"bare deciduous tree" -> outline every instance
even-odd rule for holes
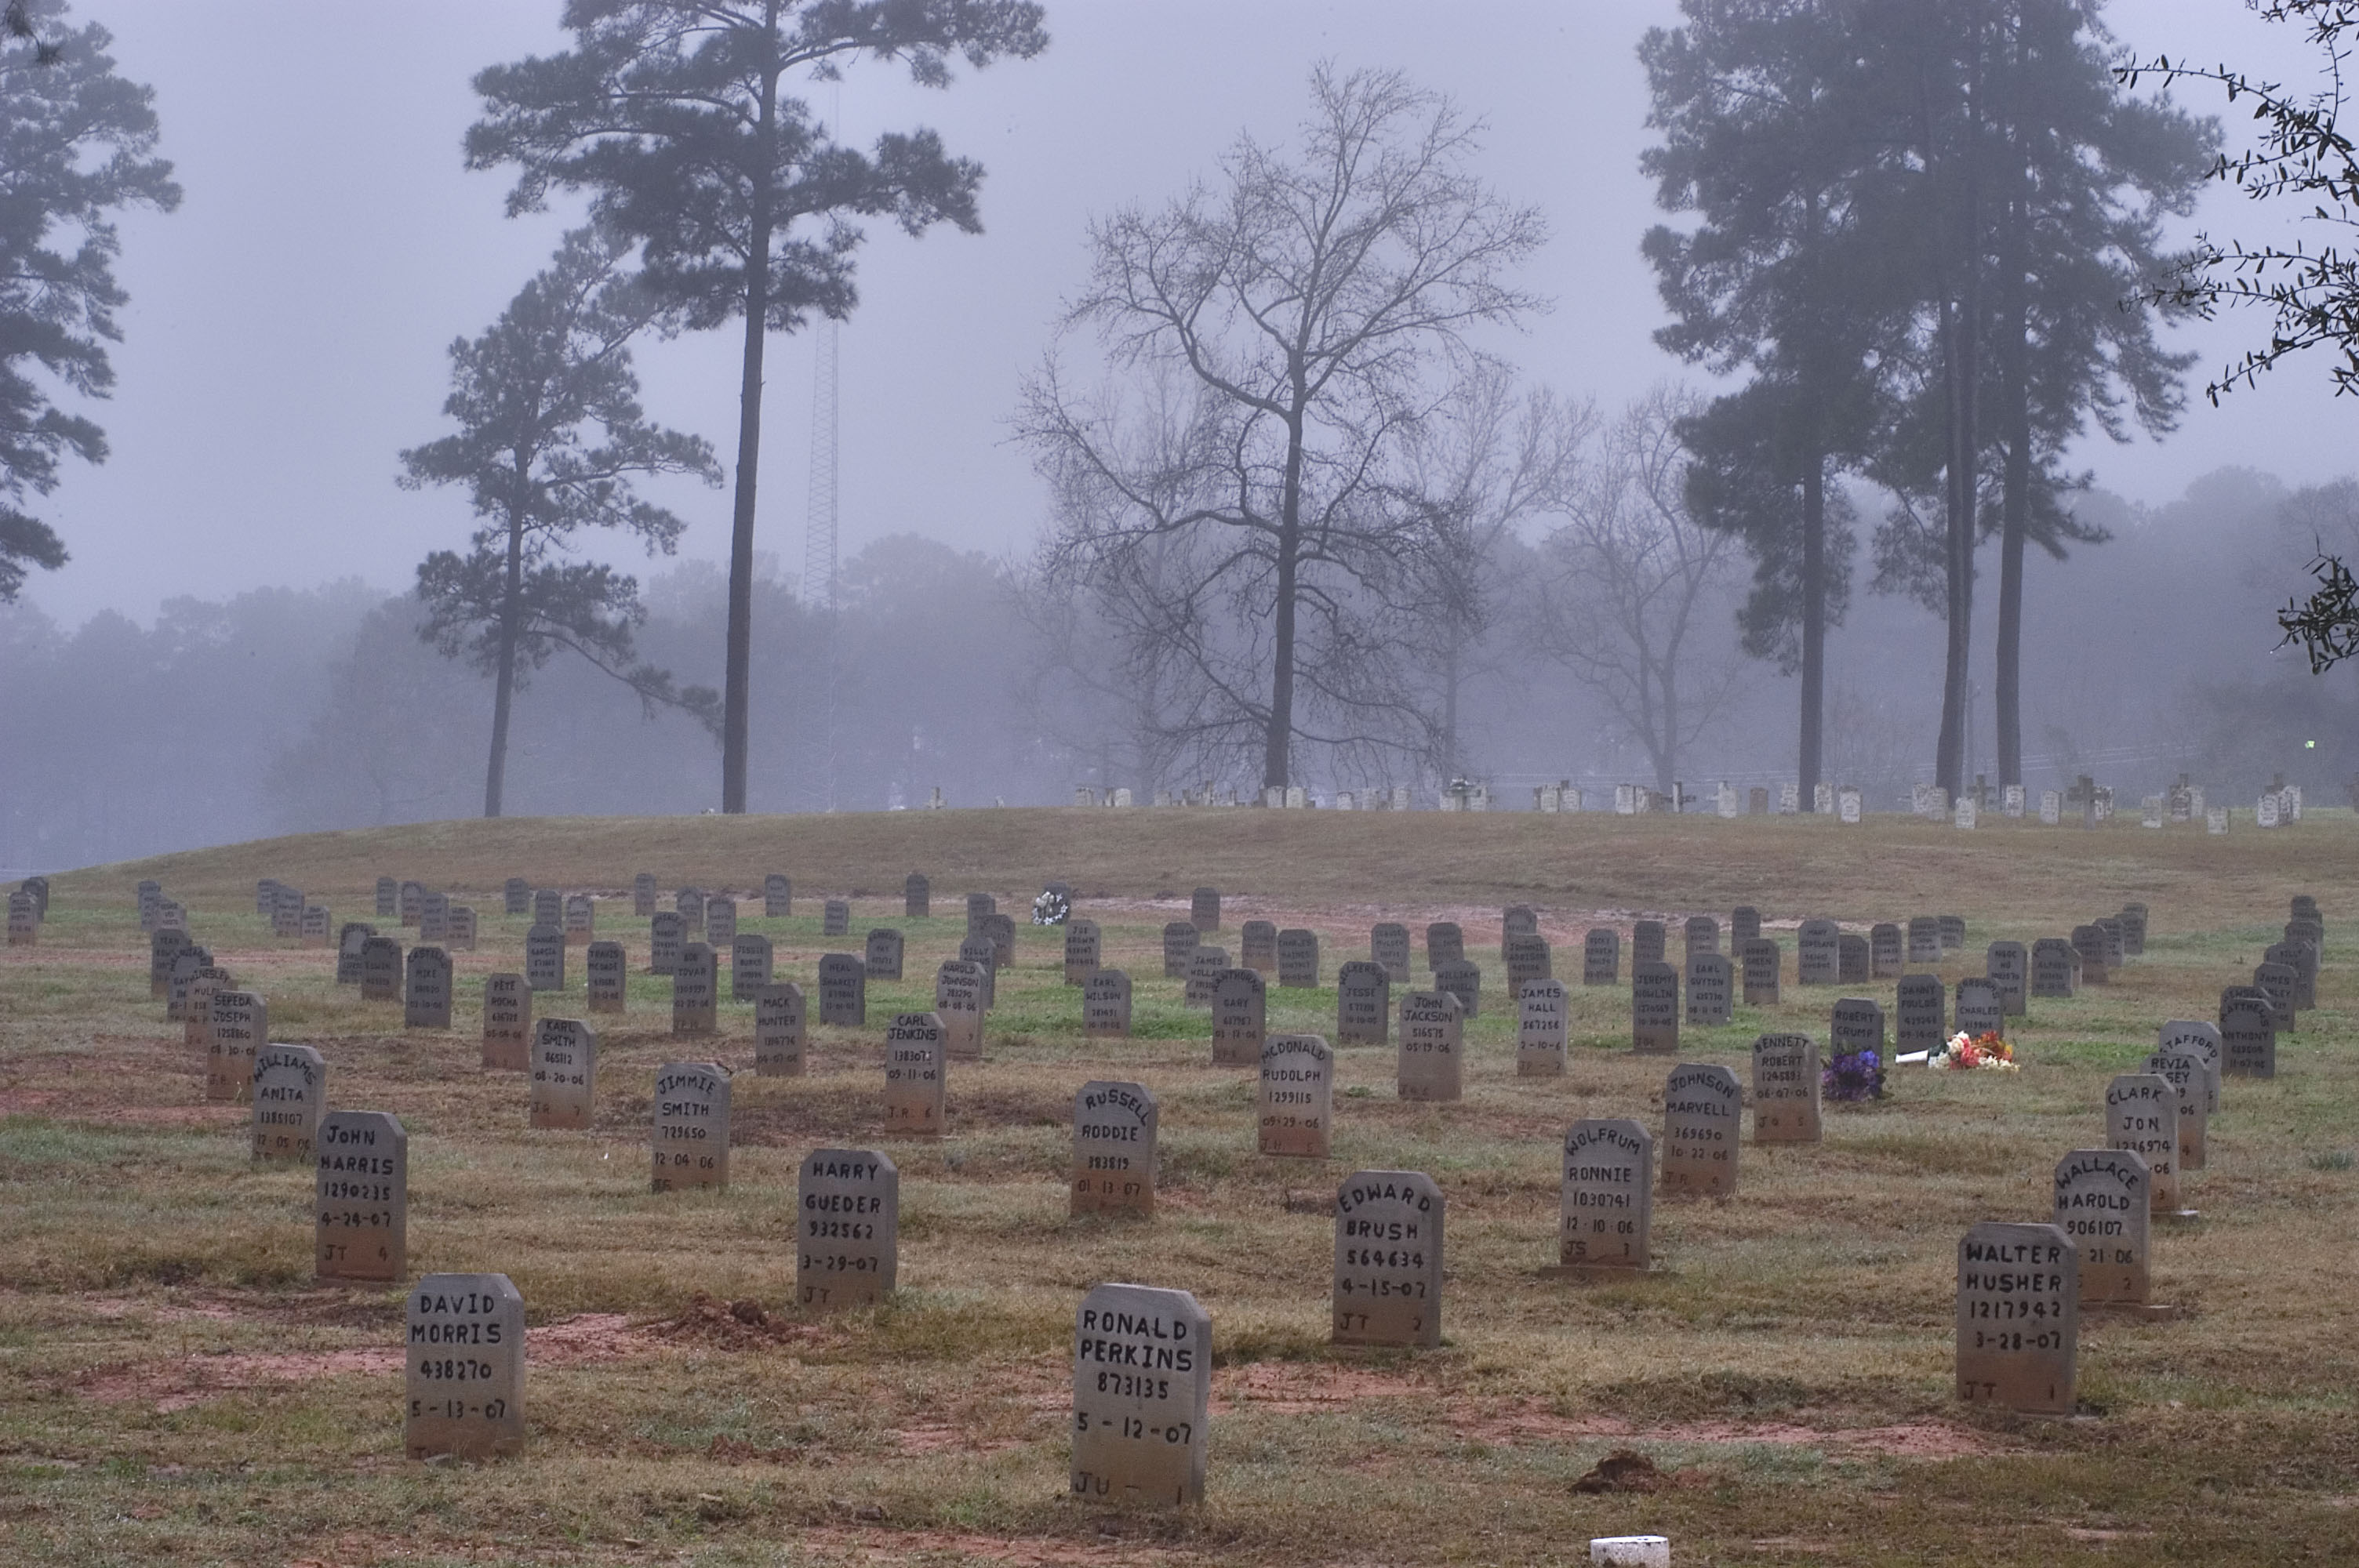
[[[1704,616],[1723,606],[1740,547],[1734,535],[1705,527],[1690,516],[1684,503],[1689,456],[1679,441],[1678,423],[1698,411],[1699,400],[1687,393],[1659,388],[1636,403],[1600,434],[1590,460],[1561,496],[1567,521],[1549,536],[1542,553],[1551,565],[1532,627],[1535,645],[1603,700],[1624,733],[1647,753],[1660,792],[1671,792],[1681,752],[1726,713],[1738,684],[1734,659],[1697,654]]]
[[[1139,584],[1130,558],[1183,537],[1200,575],[1179,586],[1180,601],[1153,606],[1194,685],[1186,707],[1198,737],[1240,752],[1257,741],[1264,784],[1289,783],[1302,741],[1344,759],[1431,746],[1432,725],[1401,679],[1399,623],[1460,543],[1448,508],[1414,503],[1403,488],[1405,449],[1473,359],[1463,334],[1475,326],[1513,322],[1539,305],[1506,280],[1544,237],[1538,212],[1503,202],[1471,170],[1480,126],[1396,74],[1321,70],[1313,73],[1311,113],[1293,154],[1244,137],[1223,161],[1218,188],[1200,186],[1158,212],[1126,211],[1092,225],[1092,281],[1067,314],[1066,333],[1093,329],[1113,371],[1164,382],[1141,408],[1114,395],[1079,395],[1054,354],[1027,384],[1017,426],[1060,500],[1042,566],[1063,581]]]

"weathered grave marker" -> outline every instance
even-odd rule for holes
[[[1445,1197],[1437,1184],[1422,1172],[1360,1171],[1346,1178],[1338,1188],[1335,1208],[1332,1342],[1339,1344],[1436,1348],[1440,1346],[1445,1250]]]
[[[1979,1222],[1959,1243],[1956,1312],[1956,1378],[1960,1400],[2029,1412],[2068,1414],[2073,1411],[2079,1295],[2077,1251],[2071,1238],[2058,1226]]]
[[[1905,940],[1902,929],[1897,924],[1886,922],[1874,925],[1869,932],[1871,979],[1897,979],[1905,970]]]
[[[775,920],[791,918],[793,892],[791,878],[782,873],[766,873],[763,883],[764,918]],[[923,878],[914,879],[922,885]]]
[[[978,1060],[983,1058],[984,1033],[984,975],[982,967],[971,961],[951,959],[939,966],[936,978],[934,1011],[944,1027],[944,1055],[953,1059]]]
[[[2171,1084],[2176,1095],[2178,1168],[2182,1173],[2204,1169],[2207,1163],[2208,1125],[2211,1095],[2210,1070],[2202,1054],[2183,1045],[2166,1045],[2148,1056],[2143,1065],[2145,1074],[2161,1077]]]
[[[1730,958],[1714,951],[1692,951],[1688,958],[1685,979],[1686,999],[1686,1022],[1698,1027],[1724,1026],[1733,1020],[1734,969]]]
[[[595,936],[595,903],[590,895],[576,893],[565,898],[562,917],[562,927],[568,946],[585,946]]]
[[[206,1065],[206,1098],[212,1102],[245,1102],[253,1095],[255,1065],[258,1052],[267,1042],[267,1003],[261,994],[240,989],[216,989],[211,1006],[211,1038]]]
[[[1720,952],[1718,922],[1710,915],[1689,916],[1683,926],[1684,957],[1691,957],[1700,952]]]
[[[1381,967],[1360,959],[1343,964],[1337,974],[1337,1044],[1386,1044],[1389,1040],[1390,1006],[1389,981]]]
[[[858,1027],[865,1025],[865,968],[863,958],[851,954],[823,954],[817,968],[820,1000],[820,1024]]]
[[[1083,1035],[1093,1038],[1125,1038],[1131,1033],[1132,988],[1129,977],[1123,970],[1102,968],[1093,972],[1082,985]]]
[[[1464,957],[1463,930],[1458,923],[1446,921],[1428,924],[1425,935],[1425,948],[1429,973],[1445,963],[1459,961]]]
[[[1099,925],[1093,920],[1077,918],[1067,921],[1064,937],[1064,983],[1069,986],[1081,986],[1099,968],[1102,959],[1102,936]]]
[[[1154,1095],[1143,1085],[1121,1081],[1092,1081],[1082,1086],[1074,1098],[1071,1214],[1114,1213],[1152,1216],[1155,1206],[1158,1108]]]
[[[2076,994],[2081,973],[2081,960],[2077,950],[2066,940],[2049,937],[2038,939],[2032,944],[2030,995],[2035,998],[2071,998]]]
[[[1183,989],[1183,1005],[1190,1009],[1210,1009],[1212,988],[1219,976],[1229,968],[1229,955],[1225,949],[1200,945],[1190,957]]]
[[[1818,1043],[1809,1034],[1761,1034],[1751,1049],[1754,1092],[1754,1141],[1757,1143],[1818,1142],[1821,1137],[1821,1073]]]
[[[718,966],[716,951],[707,943],[700,941],[685,944],[673,980],[671,1027],[674,1036],[694,1036],[715,1033],[718,1027]]]
[[[502,973],[486,976],[483,994],[483,1033],[481,1065],[486,1069],[528,1071],[533,1023],[531,992],[521,974]]]
[[[675,912],[662,912],[650,918],[649,973],[658,976],[669,976],[674,973],[687,939],[685,920]]]
[[[526,1342],[523,1301],[506,1274],[444,1274],[423,1275],[408,1296],[406,1316],[408,1340],[404,1444],[408,1458],[424,1459],[448,1454],[466,1459],[520,1454],[525,1442],[524,1382]]]
[[[347,922],[340,929],[337,944],[338,955],[334,983],[356,987],[360,986],[363,944],[375,934],[374,927],[362,923]]]
[[[701,889],[682,889],[675,895],[674,911],[682,918],[685,938],[700,939],[705,935],[706,898]]]
[[[2219,1014],[2224,1074],[2267,1079],[2276,1076],[2276,1034],[2272,1011],[2265,999],[2230,994],[2247,988],[2230,988],[2223,993]]]
[[[943,1024],[938,1014],[927,1012],[897,1014],[887,1027],[885,1118],[887,1130],[904,1136],[940,1137],[946,1128],[946,1059]]]
[[[525,971],[528,987],[535,990],[563,990],[566,985],[566,942],[562,931],[554,925],[536,925],[527,934]]]
[[[407,1135],[397,1119],[384,1112],[331,1111],[321,1118],[315,1133],[315,1275],[318,1279],[386,1282],[400,1281],[406,1272]]]
[[[804,1050],[806,1036],[806,999],[802,988],[795,983],[773,980],[756,999],[755,1063],[757,1076],[801,1076],[804,1070]]]
[[[1371,935],[1371,951],[1373,960],[1385,968],[1391,981],[1397,985],[1407,986],[1411,980],[1411,939],[1407,925],[1397,923],[1381,923],[1374,926]]]
[[[1128,1284],[1102,1284],[1090,1292],[1077,1312],[1073,1379],[1073,1431],[1070,1488],[1076,1497],[1133,1504],[1181,1505],[1202,1500],[1208,1441],[1212,1344],[1210,1319],[1189,1292]]]
[[[897,981],[903,978],[904,935],[897,929],[880,927],[870,930],[865,938],[864,963],[867,979]]]
[[[905,919],[914,920],[929,918],[930,905],[930,881],[923,874],[912,872],[905,880],[904,890]]]
[[[1894,1022],[1896,1049],[1900,1053],[1942,1050],[1948,1037],[1946,993],[1938,974],[1904,975],[1897,983]]]
[[[422,914],[425,890],[421,884],[414,881],[405,881],[399,884],[397,901],[397,916],[399,924],[404,926],[414,926],[419,924]]]
[[[2279,1034],[2295,1033],[2299,1015],[2294,1000],[2299,974],[2291,966],[2263,962],[2253,970],[2252,985],[2267,996],[2272,1011],[2273,1025]]]
[[[986,917],[984,927],[996,950],[995,971],[1012,971],[1016,962],[1013,917],[1006,914],[995,913]]]
[[[583,1130],[590,1126],[594,1100],[597,1037],[592,1030],[578,1020],[546,1018],[535,1022],[530,1062],[528,1126],[534,1129]]]
[[[190,979],[184,1014],[183,1044],[195,1058],[201,1071],[212,1052],[212,1000],[217,994],[233,988],[234,982],[228,971],[214,965],[201,965]]]
[[[1192,891],[1190,903],[1191,908],[1190,922],[1198,932],[1208,934],[1221,929],[1221,895],[1216,888],[1200,887]]]
[[[870,1151],[821,1148],[804,1159],[799,1169],[798,1200],[797,1298],[801,1307],[817,1310],[844,1310],[882,1302],[892,1294],[897,1280],[897,1169],[889,1156]]]
[[[1907,963],[1917,966],[1939,966],[1942,953],[1939,919],[1934,916],[1914,916],[1907,924]]]
[[[332,936],[332,913],[327,907],[320,905],[307,905],[299,914],[299,935],[306,942],[324,946],[328,945]],[[445,937],[447,941],[448,923],[448,913],[446,909]]]
[[[849,935],[850,913],[848,901],[842,899],[830,899],[823,902],[822,936],[836,937]]]
[[[403,949],[398,940],[388,936],[371,936],[364,940],[361,962],[361,996],[363,1000],[399,1002],[402,999]]]
[[[1802,922],[1798,932],[1798,984],[1805,986],[1840,984],[1840,931],[1833,921],[1823,919],[1812,919]]]
[[[1249,968],[1234,968],[1223,970],[1212,981],[1210,1002],[1212,1014],[1212,1060],[1214,1065],[1256,1065],[1266,1039],[1266,990],[1262,976]]]
[[[252,1158],[258,1161],[297,1161],[308,1165],[315,1161],[317,1129],[325,1109],[326,1063],[316,1049],[306,1045],[269,1043],[260,1045],[253,1054]]]
[[[1482,976],[1481,968],[1470,960],[1462,958],[1437,968],[1433,976],[1435,989],[1449,992],[1458,999],[1464,1017],[1471,1019],[1479,1016]]]
[[[651,1141],[652,1191],[724,1189],[728,1186],[731,1098],[730,1076],[712,1063],[669,1063],[659,1068],[655,1084]]]
[[[1328,1156],[1332,1119],[1332,1053],[1326,1039],[1311,1034],[1270,1035],[1262,1053],[1257,1102],[1258,1150],[1262,1154],[1324,1159]]]
[[[2054,1223],[2071,1241],[2078,1258],[2079,1302],[2147,1303],[2150,1293],[2150,1177],[2142,1155],[2126,1149],[2073,1150],[2058,1162],[2054,1174]]]
[[[2153,1212],[2174,1213],[2179,1207],[2178,1092],[2167,1078],[2149,1074],[2125,1074],[2112,1079],[2106,1092],[2107,1147],[2131,1150],[2144,1157],[2150,1175],[2149,1195]]]
[[[2070,944],[2081,959],[2079,980],[2082,983],[2101,985],[2109,983],[2108,961],[2108,945],[2104,933],[2096,925],[2085,925],[2073,927]]]
[[[652,873],[643,871],[635,875],[633,886],[634,916],[639,918],[650,918],[658,913],[658,883]],[[512,902],[508,913],[513,915],[526,912]],[[511,889],[523,887],[523,879],[511,879]]]
[[[375,883],[375,915],[380,919],[398,920],[398,881],[392,877],[379,877]],[[509,913],[514,914],[518,912],[511,908]]]
[[[1757,908],[1750,905],[1738,905],[1733,910],[1729,928],[1731,952],[1741,951],[1743,944],[1760,937],[1762,931],[1761,916]]]
[[[965,900],[967,928],[969,935],[983,934],[984,921],[996,911],[995,896],[986,893],[970,893]]]
[[[1288,928],[1277,933],[1277,964],[1279,986],[1283,989],[1317,989],[1321,982],[1320,944],[1317,934],[1306,928]]]
[[[1721,1065],[1682,1064],[1668,1076],[1665,1091],[1665,1124],[1661,1181],[1664,1193],[1678,1195],[1729,1196],[1736,1191],[1742,1115],[1742,1089],[1733,1070]]]
[[[454,951],[475,951],[477,946],[479,925],[476,913],[471,906],[452,905],[448,912],[446,946]]]
[[[1944,954],[1962,950],[1966,937],[1966,924],[1962,916],[1952,914],[1936,916],[1938,935],[1941,950]]]
[[[1875,1050],[1881,1058],[1886,1049],[1886,1022],[1882,1006],[1873,999],[1839,998],[1832,1006],[1830,1020],[1830,1051],[1837,1056]]]
[[[1619,984],[1620,939],[1618,932],[1610,928],[1599,927],[1591,929],[1584,937],[1582,980],[1584,986],[1607,986]]]
[[[1677,1053],[1679,1042],[1680,975],[1669,964],[1644,961],[1634,965],[1632,1015],[1634,1051],[1639,1054],[1662,1054]]]
[[[2002,1011],[2006,1016],[2022,1017],[2027,1015],[2029,991],[2029,953],[2021,942],[2001,941],[1990,944],[1986,949],[1985,965],[1986,976],[1998,991]]]
[[[704,940],[717,954],[732,950],[738,930],[738,906],[734,899],[716,895],[706,900]]]
[[[974,965],[982,975],[982,1007],[986,1013],[995,1006],[995,979],[998,963],[998,946],[986,935],[976,934],[962,939],[957,956],[959,960]]]
[[[1265,976],[1274,976],[1277,971],[1277,928],[1273,923],[1266,920],[1247,920],[1241,926],[1241,964]]]
[[[1201,933],[1192,923],[1185,921],[1168,922],[1163,929],[1162,941],[1164,978],[1185,980],[1188,965],[1201,941]],[[1281,962],[1283,942],[1281,938]]]
[[[1747,1007],[1775,1006],[1779,1002],[1782,951],[1776,940],[1756,936],[1745,940],[1739,946],[1742,963],[1743,1000]]]
[[[1517,990],[1517,1073],[1519,1076],[1561,1076],[1565,1071],[1569,1051],[1569,993],[1560,980],[1546,979],[1525,982]]]
[[[771,984],[774,977],[775,946],[769,935],[741,932],[732,942],[730,951],[730,993],[732,1001],[755,1002]]]
[[[1867,984],[1873,978],[1871,946],[1866,936],[1853,933],[1839,933],[1837,940],[1838,960],[1838,984]]]
[[[1518,935],[1508,938],[1503,944],[1507,987],[1512,995],[1526,982],[1552,977],[1550,946],[1546,939],[1536,935]]]
[[[1462,1097],[1463,1011],[1456,997],[1444,990],[1405,991],[1399,1003],[1400,1031],[1397,1073],[1397,1097],[1405,1101],[1455,1101]]]
[[[1647,1269],[1650,1259],[1651,1201],[1654,1177],[1652,1136],[1640,1123],[1625,1119],[1585,1119],[1572,1122],[1564,1141],[1560,1206],[1560,1261],[1562,1266]]]
[[[1995,984],[1985,977],[1967,977],[1960,979],[1955,989],[1953,1028],[1978,1040],[1985,1034],[2005,1035],[2005,1015],[2003,1000]]]
[[[438,946],[422,946],[412,948],[407,956],[404,997],[404,1028],[408,1029],[451,1029],[453,1008],[453,970],[449,955]]]
[[[1531,906],[1520,904],[1507,907],[1502,914],[1502,959],[1506,957],[1506,944],[1514,937],[1538,935],[1538,920],[1537,913]]]
[[[558,890],[537,890],[532,896],[531,924],[562,929],[564,917],[563,896]]]
[[[1632,953],[1634,965],[1665,962],[1667,939],[1663,922],[1641,920],[1633,923]]]

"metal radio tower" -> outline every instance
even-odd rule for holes
[[[802,591],[816,623],[819,645],[818,694],[812,726],[802,750],[809,795],[821,810],[835,809],[839,524],[838,453],[838,384],[839,323],[829,319],[817,334]]]

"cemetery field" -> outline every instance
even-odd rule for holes
[[[38,947],[0,949],[0,1562],[171,1563],[1542,1564],[1583,1562],[1592,1535],[1664,1533],[1677,1563],[2347,1563],[2359,1551],[2359,819],[2326,811],[2278,831],[2052,827],[1986,818],[1973,833],[1918,822],[1194,810],[984,810],[815,817],[474,822],[287,838],[57,876]],[[1963,914],[1968,940],[1938,971],[1978,974],[1989,941],[2058,936],[2134,899],[2151,906],[2147,951],[2114,981],[2009,1021],[2024,1069],[2013,1076],[1894,1068],[1885,1100],[1826,1108],[1820,1144],[1744,1148],[1735,1196],[1655,1200],[1653,1271],[1614,1282],[1554,1278],[1562,1135],[1576,1117],[1632,1117],[1661,1136],[1665,1076],[1678,1061],[1748,1067],[1760,1033],[1826,1033],[1835,997],[1894,998],[1894,982],[1798,986],[1796,925]],[[2048,1221],[2058,1157],[2104,1141],[2106,1080],[2139,1068],[2165,1019],[2212,1019],[2304,892],[2317,896],[2329,937],[2315,1007],[2278,1045],[2275,1080],[2229,1079],[2182,1218],[2156,1220],[2153,1299],[2176,1315],[2082,1317],[2076,1415],[2037,1418],[1960,1404],[1951,1379],[1955,1252],[1978,1220]],[[321,1052],[331,1108],[394,1112],[409,1133],[408,1271],[508,1274],[528,1322],[525,1453],[485,1464],[404,1458],[404,1289],[314,1281],[311,1170],[250,1162],[248,1107],[205,1100],[203,1068],[149,989],[133,887],[156,878],[239,986],[267,997],[270,1037]],[[1209,1018],[1162,976],[1161,935],[1200,883],[1220,887],[1228,951],[1248,918],[1321,933],[1321,987],[1268,989],[1268,1030],[1336,1033],[1336,973],[1384,920],[1422,930],[1455,919],[1484,979],[1458,1102],[1403,1102],[1391,1046],[1339,1045],[1332,1159],[1258,1155],[1254,1069],[1212,1065]],[[1068,1493],[1074,1310],[1109,1280],[1190,1290],[1212,1317],[1214,1360],[1206,1500],[1178,1510],[1123,1510]],[[868,982],[866,1027],[812,1024],[801,1077],[755,1076],[752,1005],[722,999],[719,1036],[678,1041],[629,886],[644,870],[664,889],[737,890],[741,928],[774,938],[779,977],[802,983],[879,925],[905,932],[904,979]],[[505,878],[600,896],[596,934],[629,950],[628,1011],[588,1013],[580,946],[534,1015],[590,1019],[599,1034],[597,1103],[589,1131],[527,1130],[523,1075],[480,1066],[483,979],[520,969],[527,918],[501,913]],[[1331,1346],[1334,1189],[1359,1169],[1424,1171],[1448,1197],[1442,1346],[1421,1352]],[[381,873],[464,894],[483,923],[476,950],[456,953],[454,1027],[426,1032],[333,981],[333,951],[271,935],[253,883],[275,876],[346,919],[369,920]],[[1746,903],[1785,948],[1782,997],[1644,1058],[1631,1053],[1630,920],[1731,913]],[[932,1006],[935,966],[958,953],[968,892],[990,892],[1018,924],[980,1062],[951,1062],[945,1137],[891,1137],[884,1127],[885,1023]],[[898,1292],[887,1305],[825,1315],[795,1307],[798,1162],[820,1147],[882,1150],[901,1170]],[[1136,1079],[1160,1099],[1160,1178],[1151,1219],[1070,1217],[1072,1098],[1087,1079]],[[650,1192],[650,1097],[662,1063],[709,1058],[735,1068],[729,1189]],[[1571,995],[1566,1074],[1520,1079],[1499,932],[1509,903],[1531,904]],[[1084,1039],[1058,934],[1023,923],[1035,892],[1063,880],[1135,985],[1133,1038]],[[1621,984],[1580,986],[1583,932],[1623,931]],[[794,915],[762,919],[761,881],[793,876]],[[931,878],[931,917],[904,919],[901,878]],[[821,936],[821,902],[850,899],[850,935]]]

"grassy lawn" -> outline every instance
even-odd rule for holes
[[[1593,1534],[1663,1532],[1680,1563],[2349,1563],[2359,1551],[2359,1054],[2343,957],[2359,946],[2359,820],[2330,811],[2283,832],[2054,828],[1990,820],[1971,835],[1920,823],[1193,811],[1003,810],[806,817],[521,820],[308,836],[60,875],[40,947],[0,955],[0,1561],[92,1563],[1544,1563],[1583,1562]],[[1783,1002],[1684,1035],[1680,1060],[1747,1066],[1755,1034],[1824,1030],[1833,998],[1894,989],[1793,984],[1794,925],[1962,914],[1970,937],[1941,974],[1978,973],[1987,942],[2060,935],[2135,898],[2152,906],[2147,953],[2114,986],[2031,1005],[2018,1078],[1897,1075],[1885,1103],[1829,1109],[1821,1145],[1745,1149],[1736,1197],[1655,1204],[1657,1274],[1604,1285],[1554,1281],[1559,1140],[1578,1116],[1634,1116],[1658,1131],[1667,1061],[1629,1053],[1627,922],[1756,905],[1788,953]],[[2281,1045],[2276,1082],[2229,1081],[2188,1221],[2157,1224],[2155,1298],[2183,1309],[2169,1322],[2083,1319],[2077,1417],[2042,1420],[1962,1408],[1951,1386],[1953,1249],[1976,1219],[2047,1219],[2055,1159],[2104,1139],[2103,1083],[2142,1060],[2165,1018],[2211,1018],[2305,891],[2321,903],[2331,947],[2316,1009]],[[410,1132],[409,1270],[508,1273],[530,1323],[527,1454],[493,1465],[409,1464],[401,1451],[401,1292],[313,1284],[309,1172],[250,1166],[245,1108],[204,1102],[201,1068],[149,995],[132,889],[146,875],[190,905],[194,936],[269,1006],[272,1038],[321,1050],[331,1107],[394,1112]],[[1460,1103],[1403,1104],[1387,1049],[1340,1049],[1334,1157],[1322,1164],[1256,1154],[1251,1071],[1210,1065],[1209,1021],[1161,977],[1160,932],[1200,882],[1222,888],[1230,951],[1249,917],[1321,931],[1324,989],[1270,991],[1269,1028],[1333,1033],[1335,971],[1385,919],[1423,924],[1455,918],[1485,977]],[[1190,1290],[1212,1314],[1216,1357],[1208,1500],[1198,1509],[1126,1514],[1066,1495],[1071,1314],[1088,1287],[1111,1279]],[[676,1043],[627,890],[640,870],[673,888],[737,889],[742,927],[776,939],[779,973],[813,991],[818,957],[885,924],[907,932],[906,982],[871,984],[868,1029],[814,1028],[806,1077],[754,1077],[752,1006],[723,1000],[719,1040]],[[633,957],[628,1013],[588,1014],[579,950],[537,1015],[591,1018],[600,1035],[599,1105],[591,1132],[527,1131],[522,1076],[478,1066],[483,977],[521,968],[525,920],[499,913],[506,877],[603,894],[598,925]],[[1451,1205],[1443,1348],[1414,1355],[1328,1346],[1332,1223],[1318,1205],[1353,1170],[1430,1172]],[[270,937],[251,890],[266,874],[363,920],[379,873],[451,889],[482,915],[480,950],[458,956],[456,1029],[404,1033],[398,1009],[333,986],[331,953]],[[967,892],[990,891],[1020,925],[981,1062],[951,1065],[949,1137],[901,1142],[882,1136],[884,1022],[930,1004],[934,965],[956,953]],[[816,1146],[882,1148],[902,1170],[899,1296],[873,1311],[806,1319],[792,1308],[795,1167]],[[1071,1098],[1088,1078],[1138,1079],[1160,1098],[1162,1182],[1151,1223],[1067,1217]],[[1497,935],[1503,904],[1538,907],[1560,978],[1579,980],[1581,934],[1601,922],[1625,930],[1623,986],[1571,991],[1571,1065],[1561,1079],[1519,1079]],[[682,1055],[736,1065],[730,1190],[649,1193],[648,1100],[658,1066]],[[1033,892],[1065,880],[1136,986],[1136,1037],[1085,1041],[1057,935],[1021,925]],[[1664,1477],[1648,1492],[1575,1491],[1601,1457],[1643,1453]],[[796,917],[759,918],[767,871],[795,877]],[[931,877],[934,919],[901,919],[901,879]],[[852,936],[821,937],[821,900],[852,898]]]

